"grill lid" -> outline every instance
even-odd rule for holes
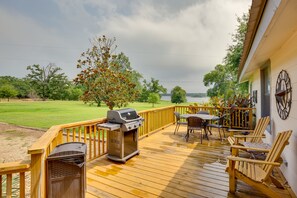
[[[134,109],[130,108],[124,108],[126,109],[113,110],[109,110],[107,113],[107,118],[108,122],[115,123],[125,123],[140,120],[141,118]]]
[[[82,155],[86,154],[87,149],[86,144],[79,142],[70,142],[66,143],[58,145],[57,146],[48,157],[48,159],[53,158],[63,157],[67,156]]]

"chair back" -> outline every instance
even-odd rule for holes
[[[227,115],[228,114],[223,114],[220,118],[219,116],[218,125],[223,126],[224,125],[224,121]]]
[[[276,138],[269,152],[268,153],[266,158],[265,161],[270,162],[276,162],[279,160],[280,156],[286,145],[290,144],[289,143],[288,141],[292,133],[292,130],[287,130],[289,131],[285,131],[278,133]],[[265,180],[267,179],[272,171],[274,166],[272,165],[264,164],[263,163],[262,168],[266,173],[266,178],[262,178]]]
[[[203,119],[202,119],[198,117],[190,116],[192,117],[188,117],[187,119],[187,123],[188,127],[194,127],[201,128],[203,125]]]
[[[181,117],[180,119],[180,113],[178,112],[174,112],[174,114],[176,118],[177,123],[179,120],[180,122]]]
[[[270,121],[270,117],[268,115],[267,117],[263,117],[259,119],[255,127],[254,132],[252,135],[254,136],[258,136],[259,137],[255,137],[251,138],[250,142],[257,143],[261,143],[262,141],[262,137]]]

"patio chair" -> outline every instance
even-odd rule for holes
[[[174,112],[174,113],[176,120],[176,126],[174,132],[174,134],[177,132],[181,124],[182,125],[187,125],[187,122],[185,122],[181,121],[180,113],[178,112]]]
[[[249,147],[257,147],[261,149],[269,149],[270,145],[263,143],[262,138],[266,137],[265,136],[264,132],[270,121],[269,115],[268,117],[264,117],[260,118],[254,130],[247,130],[251,132],[250,133],[246,135],[238,135],[230,136],[228,137],[228,141],[231,145],[230,150],[231,154],[237,157],[239,153],[239,149],[243,150],[248,152],[254,157],[260,153],[264,153],[262,152],[256,151],[252,151],[245,148],[246,146]],[[239,141],[242,140],[243,138],[243,141]]]
[[[291,130],[278,133],[277,137],[267,155],[265,160],[258,160],[243,158],[232,156],[228,156],[227,159],[226,172],[230,173],[229,174],[229,193],[235,193],[237,180],[238,179],[257,189],[266,195],[270,197],[281,197],[283,196],[274,191],[270,185],[276,179],[271,176],[272,171],[275,166],[279,166],[282,165],[278,162],[281,154],[285,147],[289,143],[288,141],[292,133],[292,130]],[[259,150],[259,147],[254,149]]]
[[[199,130],[201,131],[200,135],[201,133],[201,143],[202,145],[203,132],[202,134],[203,124],[203,119],[202,119],[198,117],[188,117],[187,120],[187,133],[185,137],[187,142],[188,142],[190,132],[194,132],[195,130]]]
[[[219,132],[220,138],[222,141],[221,129],[222,129],[224,137],[225,139],[225,129],[229,127],[225,126],[224,125],[224,121],[227,115],[228,114],[225,114],[223,115],[216,120],[217,123],[211,123],[207,124],[207,128],[208,127],[210,128],[210,132],[212,128],[217,128]]]
[[[268,115],[267,117],[263,117],[259,119],[254,129],[255,130],[249,130],[233,129],[229,129],[230,135],[228,138],[228,142],[229,142],[231,146],[240,144],[239,140],[243,139],[243,142],[247,142],[247,140],[252,143],[262,143],[262,138],[265,137],[264,134],[265,130],[267,127],[270,121],[270,117]],[[248,134],[244,135],[234,135],[234,132],[248,132]],[[243,145],[242,142],[241,145]]]

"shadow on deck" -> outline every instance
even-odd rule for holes
[[[139,145],[140,155],[133,157],[124,164],[117,163],[108,160],[105,156],[87,163],[87,192],[86,197],[171,197],[266,197],[251,187],[239,181],[236,194],[234,195],[228,193],[228,175],[225,171],[226,158],[230,153],[228,142],[226,141],[221,142],[218,137],[215,131],[208,141],[204,139],[202,145],[197,132],[191,135],[187,144],[184,138],[186,127],[181,127],[176,135],[173,134],[174,126],[171,126],[163,130],[140,141]],[[289,190],[278,190],[286,197],[290,197]]]

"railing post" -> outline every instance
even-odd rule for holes
[[[249,129],[253,129],[253,109],[249,109]]]
[[[45,152],[42,153],[32,154],[31,155],[31,197],[34,198],[42,198],[46,197],[46,184],[45,165]]]

